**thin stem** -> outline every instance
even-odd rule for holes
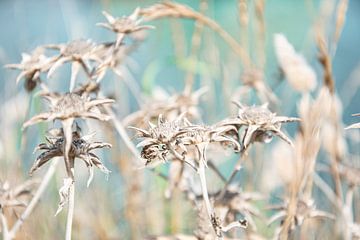
[[[208,163],[208,167],[212,170],[213,170],[214,173],[225,183],[227,182],[226,178],[225,178],[216,166],[212,161],[208,160],[207,165]]]
[[[223,188],[220,194],[219,193],[219,198],[223,198],[226,192],[228,187],[234,179],[240,170],[241,170],[242,166],[241,168],[242,159],[244,155],[245,151],[245,149],[242,149],[241,153],[240,151],[240,157],[237,163],[236,164],[234,169],[229,178],[225,183]]]
[[[203,198],[208,216],[211,223],[213,222],[212,220],[214,216],[214,211],[211,205],[209,198],[208,190],[207,189],[205,171],[205,166],[204,162],[200,159],[199,163],[198,172],[201,184],[201,186]],[[216,227],[212,224],[212,226],[216,235],[218,235]]]
[[[3,213],[2,212],[1,208],[0,210],[0,217],[1,223],[3,234],[3,240],[11,240],[12,238],[10,236],[8,229],[8,227],[6,219]]]
[[[75,183],[73,182],[70,187],[69,192],[69,200],[68,211],[66,227],[66,240],[71,240],[72,232],[72,225],[74,212],[75,198]],[[71,170],[74,171],[74,169]]]
[[[338,208],[338,211],[341,205],[341,201],[336,195],[331,187],[315,172],[314,171],[313,179],[314,183],[326,196],[333,204],[334,206]]]
[[[234,228],[247,228],[247,221],[245,220],[238,220],[240,221],[235,221],[230,223],[227,225],[222,227],[222,231],[225,232],[227,232]]]
[[[54,174],[59,160],[58,158],[54,158],[51,163],[43,179],[34,195],[34,196],[30,202],[27,206],[25,210],[19,218],[15,223],[9,233],[9,234],[13,239],[15,237],[17,232],[24,222],[32,212],[48,185],[51,179]]]
[[[140,157],[138,151],[135,146],[132,142],[125,129],[121,122],[118,120],[115,114],[111,108],[107,106],[105,106],[105,109],[108,115],[109,114],[111,116],[114,126],[116,130],[119,134],[120,136],[123,140],[125,144],[136,158],[139,159],[140,159]]]
[[[185,156],[184,156],[180,154],[175,150],[171,144],[167,144],[168,150],[169,148],[171,152],[175,157],[175,158],[189,165],[193,170],[197,171],[197,168],[190,162],[186,160]]]

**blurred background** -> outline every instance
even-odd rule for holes
[[[146,169],[136,170],[139,166],[130,164],[132,160],[128,150],[113,130],[92,123],[88,130],[97,130],[96,139],[113,143],[114,148],[100,152],[104,163],[112,172],[108,181],[98,170],[91,186],[86,188],[87,169],[78,171],[74,228],[74,239],[139,239],[146,235],[181,233],[192,233],[195,222],[191,207],[177,195],[170,201],[163,198],[167,183]],[[211,30],[205,28],[197,62],[189,57],[194,24],[193,20],[173,19],[162,19],[151,22],[157,29],[147,32],[147,38],[130,56],[127,66],[129,79],[138,83],[145,95],[179,92],[183,89],[186,72],[193,72],[196,78],[195,87],[208,86],[210,91],[201,100],[201,118],[208,123],[216,122],[234,110],[229,99],[240,85],[240,64],[232,50]],[[113,41],[114,33],[94,25],[106,21],[101,11],[106,10],[114,16],[130,15],[136,7],[146,7],[158,2],[147,0],[96,1],[92,0],[65,1],[49,0],[1,0],[0,5],[0,65],[21,62],[21,53],[30,52],[38,45],[63,43],[76,39],[91,39],[97,42]],[[264,71],[266,81],[280,100],[279,114],[297,116],[296,106],[300,96],[282,77],[274,52],[273,34],[282,32],[298,52],[302,53],[317,73],[319,87],[322,80],[322,69],[316,58],[318,54],[314,34],[325,1],[315,0],[265,0],[265,46],[263,55],[265,59]],[[44,140],[44,134],[47,130],[46,123],[35,126],[23,133],[20,128],[24,120],[43,110],[42,101],[33,93],[26,93],[21,82],[17,86],[15,80],[18,72],[0,67],[0,127],[0,181],[8,180],[16,185],[28,177],[27,173],[37,155],[31,153],[34,147]],[[360,112],[360,17],[360,1],[350,0],[344,26],[333,61],[333,72],[336,84],[336,91],[343,104],[343,122],[348,125],[356,121],[350,114]],[[62,162],[56,176],[30,219],[23,227],[18,239],[60,239],[64,235],[66,212],[54,218],[58,200],[58,189],[61,185],[65,172]],[[249,3],[249,27],[244,38],[239,19],[237,0],[208,0],[206,15],[215,20],[236,39],[246,43],[250,56],[257,60],[258,51],[254,5]],[[115,80],[111,74],[107,74],[102,84],[106,95],[117,97],[116,109],[121,119],[140,108],[123,83]],[[70,65],[61,67],[62,72],[48,82],[52,89],[64,92],[69,83],[70,75]],[[200,2],[191,0],[179,1],[198,11]],[[349,144],[349,151],[360,153],[359,145]],[[34,174],[34,178],[41,177],[45,173],[43,169]],[[264,235],[271,234],[272,229],[264,227]],[[287,129],[292,136],[297,126]],[[162,166],[159,171],[166,171],[168,167]],[[226,175],[228,167],[224,165],[223,170]],[[255,97],[250,103],[258,103]],[[360,138],[356,132],[354,138]],[[132,191],[138,193],[131,196]]]

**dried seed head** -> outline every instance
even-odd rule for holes
[[[93,174],[93,166],[97,167],[102,171],[107,174],[110,172],[101,162],[99,158],[94,154],[91,151],[102,148],[109,148],[112,146],[110,144],[101,142],[90,142],[86,139],[90,136],[85,136],[81,137],[80,132],[79,128],[72,133],[72,140],[71,147],[69,153],[69,158],[73,161],[78,158],[84,161],[89,170],[90,176],[89,175],[88,186],[92,180]],[[44,150],[37,158],[30,171],[30,175],[31,174],[43,165],[55,157],[59,157],[64,156],[65,140],[64,134],[62,129],[58,129],[48,132],[53,135],[46,136],[47,143],[41,143],[36,147],[35,151],[40,150]]]
[[[50,108],[49,112],[42,113],[35,116],[23,124],[23,129],[31,125],[44,121],[52,121],[56,119],[63,120],[74,118],[91,118],[96,119],[102,121],[106,121],[110,119],[109,115],[102,114],[98,108],[98,106],[105,104],[113,103],[115,101],[111,99],[95,99],[91,100],[75,93],[67,93],[63,94],[55,93],[45,93],[41,95],[50,102]]]
[[[244,132],[242,139],[242,146],[244,150],[252,143],[257,141],[266,143],[271,141],[273,134],[279,137],[292,146],[292,142],[281,130],[281,124],[284,123],[291,122],[300,121],[300,119],[291,117],[277,116],[269,110],[267,104],[259,106],[245,106],[239,103],[235,103],[239,108],[239,110],[237,118],[231,118],[223,120],[221,124],[225,126],[234,126],[239,130],[243,125],[247,127]]]
[[[129,34],[148,29],[152,29],[155,27],[148,25],[139,25],[144,21],[140,18],[139,20],[139,13],[140,9],[138,8],[134,10],[134,12],[129,16],[124,16],[120,18],[115,18],[111,15],[105,11],[103,11],[103,15],[107,18],[108,23],[98,23],[97,26],[100,26],[108,29],[114,32],[118,35],[117,37],[116,44],[116,48],[119,47],[121,42],[123,38],[123,34]]]
[[[17,84],[23,77],[25,80],[25,86],[26,90],[31,91],[36,87],[38,82],[40,82],[40,74],[47,71],[51,66],[51,59],[47,58],[44,54],[45,50],[41,47],[37,47],[31,54],[23,53],[21,63],[17,64],[9,64],[5,65],[6,68],[17,69],[21,71],[19,75],[18,75],[16,79]]]

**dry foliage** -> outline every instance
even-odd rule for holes
[[[4,240],[14,239],[42,196],[54,174],[58,158],[64,158],[66,174],[63,186],[59,189],[60,201],[56,215],[68,204],[65,239],[72,239],[75,193],[75,159],[81,159],[89,172],[87,187],[91,183],[94,173],[94,166],[107,175],[111,172],[93,151],[97,149],[110,148],[112,144],[90,141],[94,134],[83,135],[80,127],[89,123],[89,119],[99,120],[99,131],[117,132],[133,155],[112,159],[118,166],[125,183],[125,195],[128,206],[123,222],[129,224],[132,239],[254,239],[306,239],[309,233],[314,233],[315,238],[321,237],[320,224],[334,226],[326,236],[347,239],[360,239],[360,228],[356,213],[359,201],[358,194],[360,168],[350,161],[343,130],[354,131],[360,127],[360,122],[344,128],[341,118],[342,110],[341,98],[337,97],[332,69],[332,58],[344,24],[348,1],[340,0],[336,9],[336,27],[333,33],[319,30],[315,41],[319,51],[318,59],[323,71],[323,76],[314,69],[302,55],[296,51],[283,33],[274,35],[274,48],[281,72],[292,88],[301,95],[298,104],[298,117],[289,117],[278,114],[282,102],[265,80],[265,0],[256,0],[254,4],[257,44],[257,61],[251,57],[248,40],[243,35],[239,41],[206,14],[207,2],[202,0],[199,12],[185,5],[169,1],[156,4],[146,8],[136,8],[130,15],[117,18],[104,11],[107,22],[96,24],[113,32],[116,36],[112,42],[99,43],[84,39],[73,40],[63,44],[50,44],[38,47],[30,54],[23,54],[20,64],[9,64],[4,67],[21,71],[15,80],[25,79],[25,89],[30,92],[41,88],[40,96],[48,101],[48,110],[35,115],[23,124],[23,129],[44,122],[61,122],[61,127],[49,128],[45,143],[40,143],[35,150],[41,151],[30,170],[30,175],[52,161],[38,188],[34,192],[34,180],[28,180],[16,187],[12,187],[6,182],[0,184],[0,205],[1,229]],[[238,114],[219,118],[213,124],[202,120],[201,98],[209,89],[209,85],[194,91],[195,77],[189,72],[184,81],[184,90],[159,99],[143,95],[136,82],[128,81],[124,73],[125,61],[133,50],[145,39],[144,31],[154,31],[150,21],[170,18],[195,20],[196,26],[191,44],[191,57],[199,61],[204,26],[216,32],[239,58],[241,69],[237,77],[241,82],[240,97],[233,91]],[[196,226],[185,232],[174,231],[171,236],[153,234],[139,225],[145,203],[142,194],[140,170],[132,171],[139,161],[147,168],[167,182],[165,197],[174,202],[179,201],[188,203],[196,219]],[[112,72],[126,83],[140,106],[138,110],[120,119],[120,114],[110,106],[117,101],[107,96],[103,90],[108,70]],[[270,174],[270,179],[281,178],[281,195],[277,205],[268,193],[255,184],[241,182],[240,171],[244,168],[252,177],[258,173],[259,160],[271,166],[263,175]],[[65,63],[71,63],[71,76],[69,80],[69,92],[60,93],[48,87],[48,81]],[[238,0],[241,33],[247,35],[252,8],[249,1]],[[298,128],[293,141],[282,127],[284,123],[297,124]],[[274,159],[261,146],[269,143],[274,139],[289,144],[272,146]],[[95,224],[95,231],[106,239],[111,238],[101,224]],[[239,160],[224,174],[223,163],[232,161],[229,156],[235,157]],[[9,215],[9,209],[21,207],[19,219]],[[244,94],[254,90],[256,101],[245,101]],[[313,193],[315,188],[320,189],[327,198],[320,201]],[[162,164],[169,165],[167,174],[159,171]],[[84,71],[87,80],[80,82],[79,70]],[[325,41],[333,34],[332,42]],[[330,209],[325,205],[330,204],[336,208]],[[222,103],[230,107],[230,101]],[[317,82],[322,76],[323,84]],[[160,211],[156,218],[162,218]],[[116,146],[111,151],[119,151]],[[110,139],[113,134],[106,134]],[[323,150],[325,157],[320,156]]]

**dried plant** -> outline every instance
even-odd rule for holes
[[[22,55],[22,59],[21,63],[17,64],[9,64],[5,65],[6,68],[22,70],[15,80],[17,84],[23,77],[25,80],[25,90],[31,91],[41,82],[40,78],[40,74],[48,71],[52,65],[52,60],[44,55],[45,49],[42,47],[37,47],[31,54],[23,53]]]
[[[32,180],[28,180],[21,184],[15,187],[11,187],[8,181],[3,182],[0,186],[0,212],[2,212],[6,209],[14,208],[19,207],[26,207],[28,200],[31,196],[32,192],[38,181],[35,179],[30,179]]]
[[[295,211],[296,211],[294,215],[292,216],[291,225],[290,229],[294,230],[296,226],[301,226],[306,219],[317,218],[325,218],[332,219],[336,218],[333,215],[315,208],[314,202],[312,199],[305,202],[304,200],[299,199],[296,206]],[[284,221],[285,218],[287,218],[287,209],[289,208],[289,204],[286,200],[285,203],[281,205],[275,206],[271,206],[270,209],[278,210],[277,211],[277,213],[272,216],[269,220],[268,223],[269,225],[276,221],[280,220]]]
[[[80,68],[84,68],[83,69],[87,75],[87,76],[91,78],[91,73],[89,67],[89,61],[94,61],[101,62],[96,53],[97,47],[92,41],[80,39],[81,40],[75,40],[70,42],[66,44],[48,45],[45,47],[59,51],[59,55],[54,57],[54,62],[48,72],[47,78],[50,78],[57,69],[64,64],[71,61],[71,79],[70,90],[74,90],[73,89],[75,85],[75,81],[79,72]]]
[[[72,140],[70,149],[68,155],[69,162],[65,162],[67,172],[73,172],[74,164],[75,158],[78,158],[84,161],[89,171],[89,177],[87,182],[87,186],[89,186],[93,178],[93,165],[100,169],[103,173],[108,174],[111,172],[104,166],[100,160],[95,154],[91,152],[95,149],[104,148],[109,148],[112,146],[110,144],[101,142],[91,142],[89,141],[92,135],[81,136],[81,131],[78,127],[76,131],[72,132]],[[65,156],[65,142],[66,142],[64,134],[63,129],[52,129],[49,133],[51,134],[46,137],[47,143],[41,143],[36,147],[35,151],[39,150],[43,151],[37,158],[30,170],[30,174],[31,174],[52,159],[58,157]],[[69,186],[65,183],[69,183],[68,179],[64,179],[64,186],[60,189],[59,193],[61,198],[58,209],[56,215],[61,211],[64,205],[68,201],[68,196]],[[70,184],[73,180],[74,176],[68,176],[70,180]]]
[[[62,44],[47,44],[38,47],[30,54],[23,54],[19,64],[6,64],[6,68],[20,70],[15,82],[25,79],[25,88],[31,92],[39,85],[42,91],[34,95],[47,99],[47,108],[23,123],[23,129],[42,122],[61,122],[61,128],[48,129],[45,142],[38,144],[34,151],[41,151],[29,171],[31,175],[40,168],[49,167],[38,186],[36,180],[28,180],[13,189],[6,182],[0,185],[0,226],[4,240],[25,238],[19,230],[34,210],[46,190],[56,171],[59,158],[65,161],[66,175],[59,190],[60,199],[56,215],[68,204],[65,233],[65,240],[71,240],[74,220],[77,238],[86,239],[130,238],[137,239],[195,239],[199,240],[222,239],[297,239],[305,239],[309,236],[319,237],[322,229],[332,228],[325,237],[360,238],[358,207],[359,167],[353,159],[356,155],[347,148],[353,139],[344,138],[353,131],[344,131],[341,100],[337,93],[332,64],[344,24],[349,0],[325,1],[320,7],[315,40],[321,70],[312,66],[313,59],[307,59],[280,33],[273,35],[273,47],[281,72],[293,89],[299,92],[296,96],[299,118],[279,115],[275,112],[290,112],[292,106],[280,86],[281,82],[273,84],[268,65],[266,1],[262,0],[249,1],[237,0],[241,37],[235,37],[216,21],[216,16],[210,16],[212,7],[208,1],[201,0],[198,9],[176,2],[166,1],[146,7],[138,7],[127,16],[117,17],[103,10],[106,22],[96,24],[116,34],[110,41],[100,42],[85,39],[71,40]],[[149,96],[142,91],[138,79],[132,77],[132,53],[145,41],[147,30],[154,29],[150,21],[170,18],[174,21],[171,25],[177,59],[185,62],[183,84],[174,83],[173,87],[183,86],[183,90],[165,93],[166,86],[152,86]],[[89,173],[87,187],[93,181],[95,167],[107,175],[111,172],[93,151],[116,146],[111,161],[118,166],[121,177],[121,205],[104,204],[85,220],[75,214],[75,158],[83,161]],[[71,64],[68,92],[60,93],[46,84],[55,73],[63,74],[60,67],[67,63]],[[112,144],[90,140],[96,134],[82,135],[79,123],[92,127],[88,119],[95,119],[104,124],[95,130],[110,138]],[[194,28],[190,41],[180,39],[183,32],[181,19],[193,20]],[[242,102],[234,102],[238,108],[236,116],[230,116],[221,99],[229,96]],[[161,180],[155,187],[138,167],[138,160]],[[126,90],[130,91],[137,105],[120,101],[116,109],[110,107]],[[292,140],[283,129],[283,124],[300,122]],[[124,81],[128,89],[119,89],[106,80],[111,76]],[[282,197],[280,205],[262,206],[272,201],[280,191]],[[229,46],[228,53],[216,42],[214,32]],[[157,223],[163,213],[167,216],[162,227],[152,229]],[[267,145],[275,135],[282,140],[278,146]],[[109,195],[101,187],[101,199],[105,201]],[[210,94],[204,103],[199,100],[207,90]],[[317,89],[317,80],[322,73],[323,85]],[[360,128],[360,123],[354,123],[344,129]],[[86,80],[80,81],[80,70],[86,74]],[[16,208],[17,220],[8,213]],[[129,136],[126,127],[135,134],[133,140]],[[270,182],[280,176],[274,188]],[[111,195],[120,188],[111,186]],[[313,219],[321,219],[324,224],[318,225]],[[326,26],[334,20],[334,30]],[[2,160],[2,142],[0,138],[0,159]],[[318,189],[327,198],[319,198]],[[109,211],[105,216],[94,216]],[[117,231],[108,231],[110,225]],[[274,173],[268,165],[279,171]],[[218,106],[224,109],[218,113]],[[332,210],[328,204],[335,206]]]
[[[129,34],[143,30],[148,29],[152,29],[155,27],[148,25],[139,25],[141,24],[143,20],[139,19],[139,15],[140,9],[136,8],[132,14],[128,16],[124,16],[120,18],[115,18],[111,15],[105,11],[103,11],[103,15],[107,18],[108,23],[98,23],[97,25],[108,29],[116,33],[117,35],[116,43],[115,47],[119,47],[122,40],[124,36],[124,34]]]
[[[273,135],[276,135],[289,144],[293,145],[292,141],[281,131],[281,124],[283,123],[300,121],[299,118],[280,116],[276,116],[276,114],[271,112],[268,108],[268,103],[260,106],[245,106],[240,103],[235,102],[239,109],[237,118],[233,118],[225,119],[221,124],[228,125],[232,125],[239,129],[243,126],[247,127],[241,140],[242,148],[245,149],[253,142],[263,142],[267,143],[271,141]]]
[[[49,102],[50,106],[49,112],[46,112],[36,115],[29,120],[24,123],[23,128],[45,121],[53,121],[58,119],[64,122],[69,119],[82,118],[89,118],[96,119],[102,121],[106,121],[110,120],[110,117],[100,112],[98,107],[105,104],[109,104],[114,102],[114,99],[90,99],[85,96],[82,96],[75,93],[69,93],[61,94],[54,92],[50,93],[42,93],[41,96]]]

